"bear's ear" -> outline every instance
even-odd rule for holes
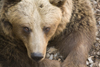
[[[51,4],[55,5],[56,6],[60,7],[67,1],[65,0],[49,0]]]
[[[8,20],[2,19],[1,20],[1,25],[3,32],[5,35],[10,35],[8,36],[12,37],[12,25]]]
[[[17,3],[21,1],[22,0],[4,0],[4,2],[8,4]]]
[[[16,4],[22,0],[2,0],[3,6],[2,6],[5,11],[9,8],[8,7],[12,6]]]
[[[10,3],[14,3],[17,2],[15,3],[22,1],[20,0],[4,0],[4,2]]]

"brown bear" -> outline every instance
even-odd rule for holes
[[[0,18],[0,67],[86,67],[86,61],[88,54],[89,51],[95,39],[96,33],[96,23],[94,18],[93,11],[90,4],[89,0],[2,0],[3,5],[2,6],[0,14],[1,15]],[[55,60],[50,60],[45,58],[46,52],[46,47],[56,46],[54,47],[57,48],[62,56],[63,56],[65,60],[62,62],[61,63]]]

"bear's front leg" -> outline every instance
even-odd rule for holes
[[[39,67],[61,67],[60,62],[55,60],[44,59],[44,60],[38,63],[39,65]]]
[[[71,51],[63,63],[62,63],[61,67],[88,67],[86,65],[86,61],[88,53],[87,48],[86,50],[86,46],[81,43],[80,45]]]
[[[67,36],[66,37],[63,41],[62,43],[64,47],[59,47],[59,48],[61,52],[60,53],[65,57],[65,61],[62,63],[61,67],[88,67],[86,66],[86,62],[88,55],[88,53],[90,49],[92,44],[93,44],[94,40],[94,36],[93,35],[88,33],[89,32],[82,33],[84,32],[76,32],[78,31],[74,32]],[[87,35],[88,34],[90,35]]]
[[[82,33],[84,32],[73,31],[75,32],[73,32],[68,35],[64,34],[60,35],[61,36],[54,39],[55,40],[50,41],[50,45],[54,45],[59,51],[60,53],[64,58],[65,59],[63,63],[62,61],[61,67],[86,67],[86,62],[88,55],[89,49],[90,51],[91,45],[92,45],[94,41],[94,37],[93,34],[88,34],[88,32]]]

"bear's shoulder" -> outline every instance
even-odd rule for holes
[[[59,31],[59,34],[62,33],[66,32],[66,34],[68,34],[75,31],[81,31],[79,32],[84,31],[85,34],[85,31],[96,31],[96,23],[93,10],[92,9],[91,2],[87,0],[82,1],[84,0],[72,0],[72,4],[67,4],[72,6],[72,10],[69,21],[67,22],[64,23],[66,24],[62,24],[62,27],[67,27],[65,28],[61,31]],[[61,29],[59,24],[58,29],[59,30]],[[67,18],[63,18],[62,21],[66,19]],[[66,5],[65,5],[66,7],[68,6]]]

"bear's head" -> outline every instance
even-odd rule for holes
[[[3,3],[3,5],[1,11],[1,18],[0,18],[2,27],[5,34],[13,38],[19,39],[20,40],[24,43],[26,48],[27,48],[27,51],[29,58],[33,59],[37,61],[43,60],[45,58],[46,50],[48,43],[49,40],[53,37],[60,34],[65,28],[67,23],[69,22],[71,15],[72,6],[67,4],[72,4],[71,0],[66,3],[65,4],[66,0],[4,0]],[[65,9],[65,6],[69,6],[67,7]]]

